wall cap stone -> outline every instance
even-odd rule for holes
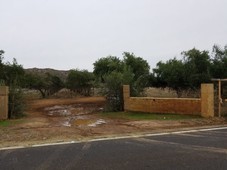
[[[163,98],[149,97],[130,97],[130,99],[140,99],[144,100],[148,99],[163,100],[194,100],[199,101],[202,99],[198,98]]]

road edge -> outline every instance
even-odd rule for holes
[[[92,142],[104,141],[113,140],[123,139],[136,138],[144,137],[159,136],[175,134],[180,134],[196,132],[211,131],[218,130],[222,130],[227,129],[227,125],[221,125],[219,126],[215,125],[217,126],[213,126],[199,127],[189,128],[173,129],[168,131],[162,132],[144,133],[132,134],[122,135],[118,135],[110,137],[104,137],[89,139],[84,139],[76,141],[76,140],[69,141],[63,142],[55,142],[51,143],[37,144],[25,146],[18,146],[6,147],[0,148],[0,151],[6,150],[10,150],[28,148],[43,147],[48,146],[52,146],[63,145],[79,143]]]

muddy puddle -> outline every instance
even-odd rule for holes
[[[52,118],[53,122],[54,122],[60,126],[69,127],[94,127],[102,125],[107,123],[106,120],[102,119],[96,119],[93,113],[98,112],[103,110],[103,108],[95,105],[86,105],[78,104],[76,105],[65,105],[61,106],[57,105],[51,107],[47,107],[44,109],[45,113],[48,117]]]

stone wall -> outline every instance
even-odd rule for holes
[[[166,113],[179,114],[200,115],[204,117],[212,117],[214,116],[213,105],[213,93],[212,88],[213,90],[213,84],[204,84],[206,85],[201,85],[202,92],[201,94],[201,98],[164,98],[142,97],[130,97],[130,88],[128,85],[124,85],[123,87],[124,101],[124,110],[127,111],[135,111],[155,113]]]

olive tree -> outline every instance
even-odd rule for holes
[[[93,73],[91,73],[86,70],[70,70],[70,71],[67,78],[66,83],[67,88],[74,92],[78,92],[77,93],[82,95],[89,96],[91,92],[91,88],[93,87],[94,77]]]
[[[146,60],[145,60],[140,57],[135,56],[133,53],[124,52],[123,55],[123,60],[120,60],[119,58],[111,56],[105,57],[97,60],[94,64],[94,70],[93,72],[96,77],[96,80],[104,87],[103,90],[104,94],[106,95],[107,101],[106,109],[109,111],[119,111],[123,109],[122,84],[128,84],[131,86],[130,91],[131,89],[131,94],[135,96],[138,95],[147,84],[148,83],[149,69],[150,69],[149,65]]]
[[[43,99],[44,98],[45,98],[52,95],[60,90],[64,87],[64,83],[58,76],[52,75],[48,73],[44,74],[45,75],[34,74],[30,73],[25,75],[25,85],[23,85],[27,88],[37,90],[39,91]]]

